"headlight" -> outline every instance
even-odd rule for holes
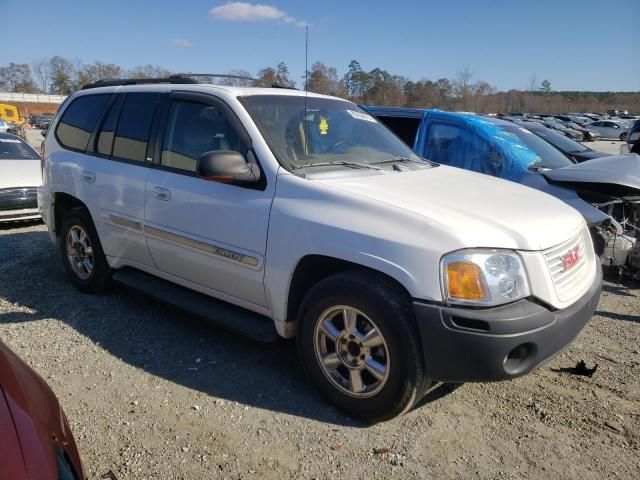
[[[636,141],[640,140],[640,131],[636,131],[636,132],[631,133],[628,137],[627,141],[630,142],[638,142]]]
[[[529,296],[530,292],[525,268],[520,258],[516,252],[508,250],[475,249],[473,250],[462,250],[445,255],[441,262],[441,282],[443,289],[443,297],[447,303],[472,305],[493,306],[511,302]]]

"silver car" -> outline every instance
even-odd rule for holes
[[[614,120],[600,120],[602,121],[597,121],[584,125],[585,128],[599,132],[602,139],[608,139],[625,140],[629,131],[629,126],[626,122]]]

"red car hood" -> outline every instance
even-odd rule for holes
[[[0,438],[0,479],[33,480],[56,480],[58,476],[56,453],[63,452],[69,459],[80,478],[84,477],[78,452],[72,435],[63,413],[55,396],[44,380],[0,341]]]

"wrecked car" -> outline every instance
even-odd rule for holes
[[[373,115],[383,122],[422,157],[439,163],[479,172],[514,181],[553,195],[575,208],[585,217],[590,229],[594,246],[604,266],[616,267],[636,278],[640,276],[640,156],[633,154],[609,156],[576,164],[552,145],[522,126],[495,118],[468,114],[451,113],[438,110],[374,107],[364,107]]]

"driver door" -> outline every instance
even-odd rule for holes
[[[237,299],[264,307],[266,300],[263,282],[269,211],[274,193],[273,182],[248,186],[220,183],[196,176],[196,161],[204,152],[216,150],[238,151],[246,158],[252,158],[250,139],[230,108],[214,96],[196,93],[174,92],[170,97],[162,130],[156,150],[156,168],[148,176],[146,193],[145,232],[150,253],[157,268],[163,272],[205,288],[211,295],[228,300]]]

